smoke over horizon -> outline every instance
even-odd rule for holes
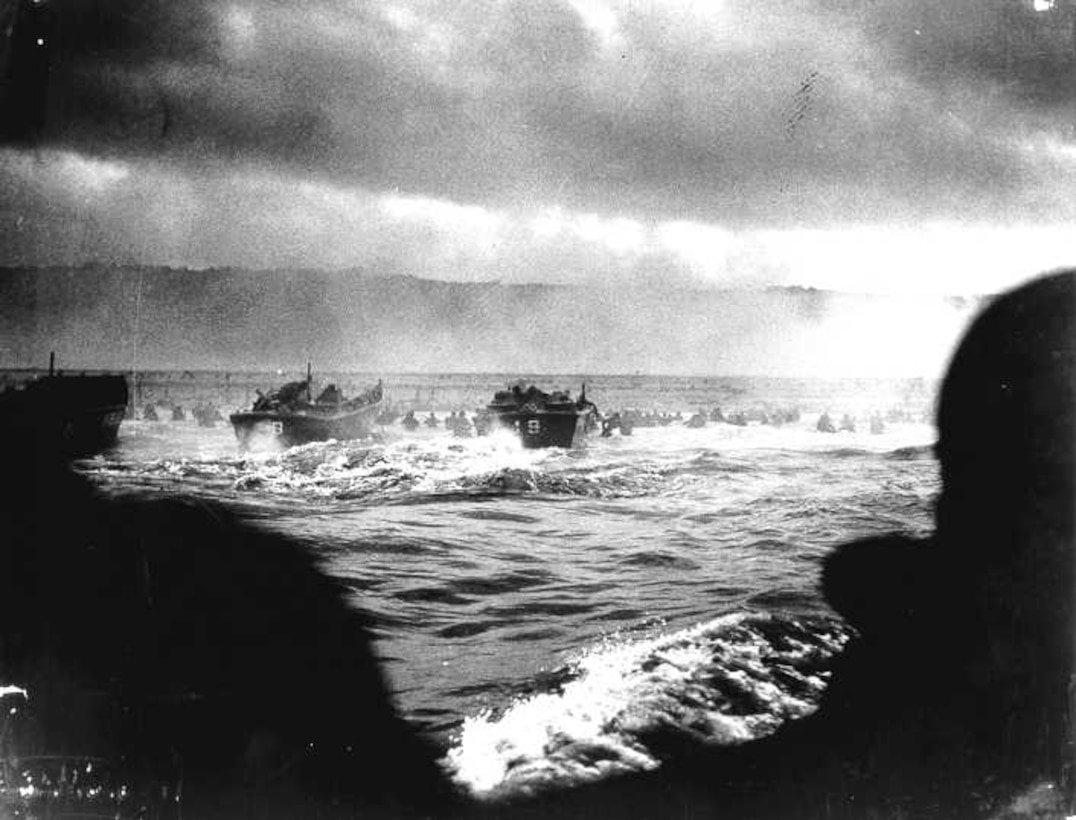
[[[651,286],[625,287],[450,282],[352,272],[143,269],[132,266],[7,270],[0,277],[0,367],[38,367],[52,349],[69,368],[156,369],[294,370],[310,360],[320,369],[376,372],[629,373],[692,375],[938,377],[955,342],[981,300],[975,297],[883,296],[791,288],[712,290]]]

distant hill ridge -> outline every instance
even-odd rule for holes
[[[325,369],[354,370],[512,372],[643,372],[769,375],[936,375],[951,344],[980,299],[976,297],[899,297],[841,293],[797,287],[769,287],[762,290],[668,289],[484,282],[450,282],[367,271],[188,269],[90,264],[76,267],[0,268],[0,368],[36,365],[52,349],[73,367],[222,368],[274,368],[312,360]]]

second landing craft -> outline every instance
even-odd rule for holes
[[[584,386],[578,399],[574,400],[564,391],[545,392],[532,385],[525,389],[519,383],[508,390],[498,391],[487,407],[493,425],[517,431],[524,448],[560,447],[569,448],[579,445],[585,436],[599,427],[600,417],[596,406],[586,399]]]

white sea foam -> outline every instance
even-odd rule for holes
[[[826,683],[813,664],[802,664],[810,655],[828,657],[847,639],[839,627],[808,632],[792,622],[745,614],[723,617],[686,629],[642,639],[611,637],[577,655],[569,663],[572,679],[556,691],[520,697],[501,713],[487,711],[467,719],[444,763],[456,781],[475,796],[493,798],[597,780],[619,772],[653,769],[660,765],[660,757],[647,746],[647,734],[660,730],[680,733],[702,743],[735,744],[772,733],[784,721],[811,713]]]

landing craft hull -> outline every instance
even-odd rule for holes
[[[577,411],[517,410],[505,411],[490,407],[495,424],[517,432],[524,447],[530,449],[553,447],[571,448],[581,445],[586,433],[586,413]]]
[[[93,455],[114,446],[118,438],[118,432],[126,411],[126,405],[109,405],[109,406],[85,408],[81,412],[64,415],[59,421],[59,426],[66,450],[73,456],[84,456]]]
[[[302,410],[295,412],[254,411],[232,414],[230,419],[241,447],[245,449],[257,440],[275,440],[285,447],[332,439],[346,440],[370,437],[380,407],[375,403],[350,412],[326,413],[315,410]]]
[[[6,429],[18,435],[32,435],[41,447],[69,457],[84,457],[96,454],[114,445],[127,408],[128,390],[125,377],[116,375],[93,376],[50,376],[31,383],[22,389],[0,396],[0,416]]]

